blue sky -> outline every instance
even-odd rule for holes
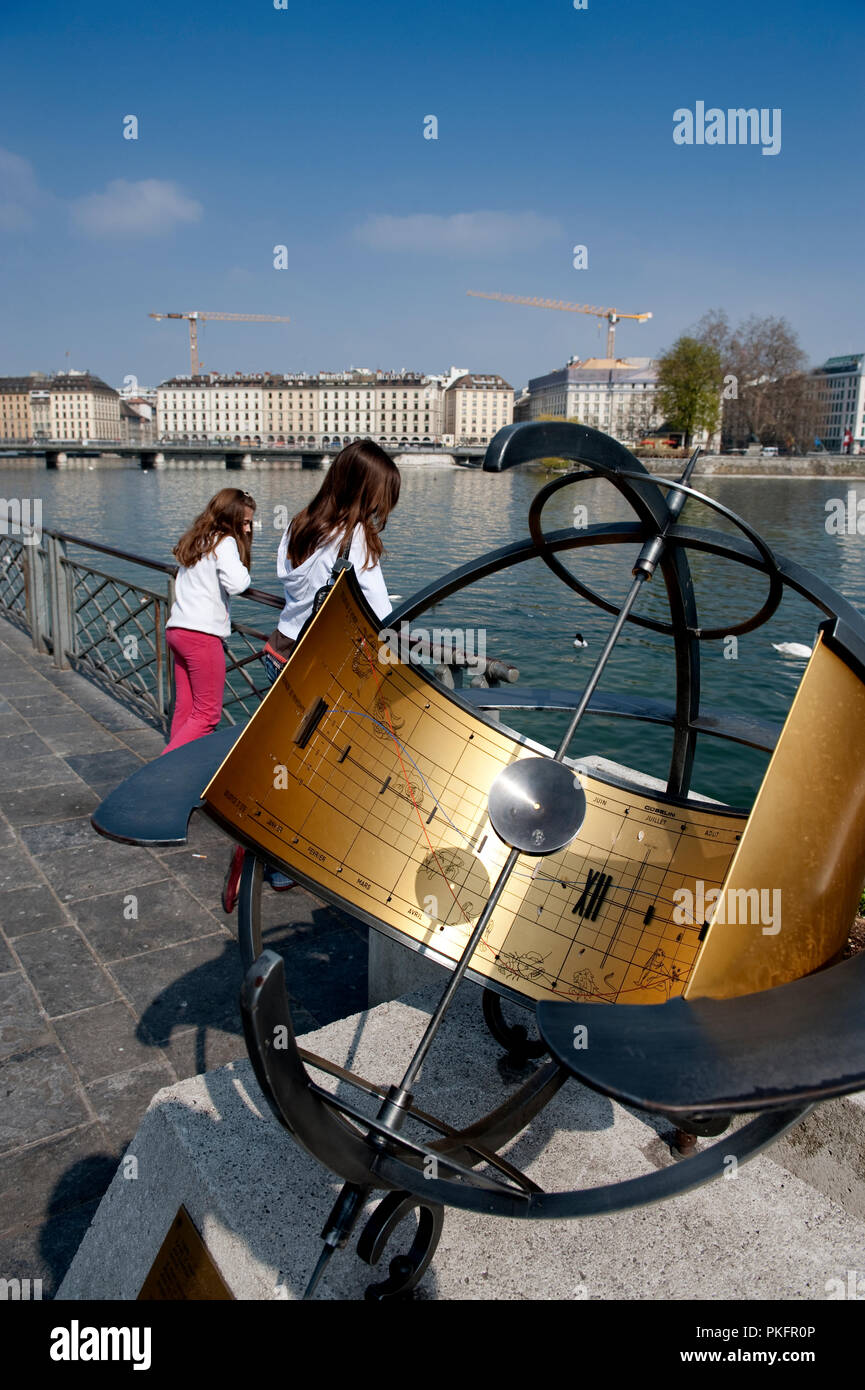
[[[3,17],[3,89],[0,95],[0,374],[86,366],[117,386],[129,372],[148,385],[188,368],[186,325],[151,321],[147,312],[189,309],[289,314],[289,325],[205,325],[200,355],[207,370],[289,371],[368,367],[499,371],[515,386],[578,355],[604,352],[596,319],[466,298],[469,287],[653,312],[652,321],[618,328],[620,354],[656,355],[708,308],[788,317],[811,361],[865,348],[862,318],[862,85],[865,9],[857,0],[731,0],[725,4],[592,0],[579,12],[570,0],[426,5],[322,3],[211,0],[190,8],[155,0],[146,5],[47,2]],[[781,153],[764,157],[759,146],[676,146],[672,114],[699,101],[709,106],[782,109]],[[139,139],[123,140],[123,116],[138,116]],[[288,269],[273,269],[273,246],[288,246]],[[572,268],[575,244],[588,247],[588,270]],[[427,115],[438,117],[438,140],[422,138]]]

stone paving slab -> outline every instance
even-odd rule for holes
[[[42,1278],[46,1298],[53,1295],[155,1091],[246,1055],[237,1003],[241,973],[232,920],[223,915],[219,899],[230,843],[209,821],[194,815],[188,846],[157,852],[106,841],[93,832],[88,819],[100,800],[142,762],[158,756],[166,742],[162,730],[75,671],[58,671],[47,656],[34,653],[27,634],[0,618],[0,1097],[0,1277]],[[299,1028],[313,1030],[362,1007],[366,989],[366,932],[300,889],[263,897],[263,922],[269,946],[289,954],[293,1005]]]

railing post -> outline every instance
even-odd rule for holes
[[[44,547],[40,544],[33,547],[31,552],[34,583],[35,607],[39,638],[39,650],[46,653],[51,647],[51,613],[50,600],[46,580],[46,571],[47,553]]]
[[[493,679],[488,680],[485,673],[482,671],[473,676],[470,680],[470,686],[473,688],[485,689],[496,688],[500,683]],[[486,715],[496,722],[501,722],[501,714],[499,710],[487,710]]]
[[[66,556],[64,543],[54,536],[47,536],[52,615],[53,653],[54,665],[60,669],[68,669],[70,665],[66,655],[73,652],[74,637],[70,597],[70,582],[64,563]]]
[[[22,564],[24,573],[28,621],[30,628],[33,647],[37,652],[44,653],[49,647],[50,615],[47,600],[45,578],[45,552],[37,541],[31,545],[24,544],[22,552]]]
[[[27,624],[29,628],[33,647],[38,651],[40,650],[39,631],[39,617],[36,605],[35,582],[34,571],[36,567],[33,562],[32,548],[21,543],[20,557],[25,589],[25,604]]]
[[[156,599],[153,604],[153,619],[154,623],[153,634],[155,661],[156,707],[160,717],[164,716],[165,709],[163,675],[164,669],[163,644],[162,637],[164,628],[161,618],[163,604],[161,599]]]
[[[168,678],[168,705],[166,719],[166,733],[170,733],[171,723],[173,719],[176,695],[173,654],[167,645],[165,624],[163,625],[162,640],[165,644],[166,664],[166,670]],[[175,598],[175,575],[169,575],[167,581],[166,614],[165,623],[167,624]]]
[[[458,666],[448,663],[442,662],[433,664],[433,673],[436,679],[448,689],[463,688],[462,670]]]

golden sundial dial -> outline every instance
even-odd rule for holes
[[[465,705],[415,665],[379,661],[378,631],[352,576],[344,574],[284,670],[204,792],[205,802],[231,832],[291,873],[306,879],[348,910],[383,924],[414,946],[455,964],[508,855],[509,846],[496,832],[490,817],[490,793],[504,773],[539,763],[536,748]],[[502,992],[526,997],[658,1002],[684,990],[697,958],[702,923],[677,924],[674,918],[676,890],[721,889],[747,820],[722,808],[672,808],[661,798],[616,787],[547,759],[540,765],[564,774],[564,788],[580,787],[585,819],[561,849],[537,861],[544,844],[527,845],[468,967],[473,976]]]

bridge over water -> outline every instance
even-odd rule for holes
[[[137,460],[142,470],[180,468],[189,460],[206,460],[218,466],[221,461],[228,470],[238,470],[277,466],[318,469],[344,446],[341,441],[330,442],[324,437],[314,443],[286,445],[217,444],[193,441],[180,443],[128,444],[114,443],[84,444],[75,442],[51,441],[0,447],[0,461],[44,457],[47,469],[59,469],[69,466],[72,460]],[[420,460],[428,457],[468,465],[481,460],[486,449],[481,445],[443,446],[439,444],[413,444],[390,445],[388,449],[397,460],[413,458]]]

